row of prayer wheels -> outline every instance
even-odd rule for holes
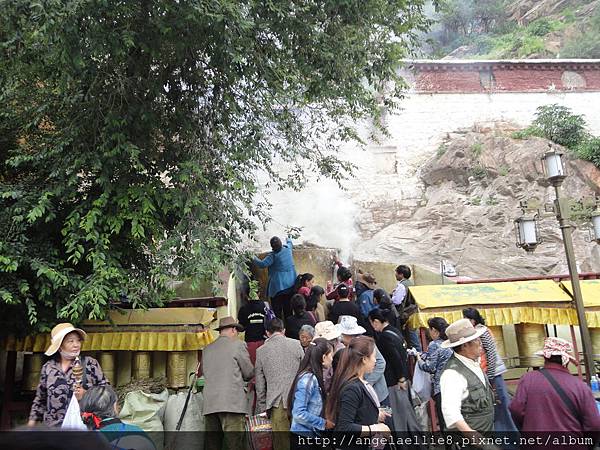
[[[541,324],[520,323],[515,326],[515,332],[520,362],[520,366],[527,366],[531,367],[543,365],[543,358],[532,355],[542,349],[545,337],[545,326]],[[495,340],[500,356],[504,358],[507,356],[502,326],[490,326],[489,328]],[[590,328],[592,344],[593,359],[600,360],[600,328]]]
[[[166,376],[168,388],[180,388],[189,386],[189,379],[188,374],[195,369],[196,352],[154,352],[144,351],[134,352],[101,351],[89,354],[97,359],[107,379],[115,386],[125,384],[132,380],[146,379],[161,376]],[[514,326],[521,366],[542,366],[543,359],[532,355],[543,347],[545,336],[545,327],[541,324],[520,323]],[[25,354],[23,370],[23,390],[35,390],[39,382],[41,368],[45,359],[41,353]],[[498,351],[501,357],[506,358],[507,355],[502,326],[490,326],[489,328],[495,340]],[[590,328],[594,359],[600,359],[600,328]],[[166,355],[165,365],[160,363],[160,356]],[[118,369],[126,369],[119,373]]]
[[[91,356],[97,359],[105,376],[113,386],[123,385],[133,380],[138,380],[161,377],[166,377],[168,387],[176,389],[189,386],[189,379],[188,374],[195,369],[196,352],[160,352],[140,351],[136,352],[114,351],[100,351],[98,352],[86,352],[83,356]],[[47,358],[41,353],[32,353],[24,355],[23,370],[23,390],[28,391],[36,390],[40,379],[41,368]]]

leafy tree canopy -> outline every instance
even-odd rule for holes
[[[0,21],[0,306],[4,332],[45,330],[58,319],[76,322],[86,318],[102,318],[111,301],[124,294],[137,306],[151,305],[166,297],[168,281],[173,278],[209,279],[239,256],[239,242],[254,232],[253,217],[268,221],[269,206],[256,196],[257,175],[267,174],[272,189],[284,186],[299,188],[312,173],[337,179],[349,165],[335,156],[339,141],[356,138],[350,122],[379,114],[374,90],[391,79],[399,90],[396,68],[417,32],[427,28],[422,1],[386,0],[113,0],[3,0]],[[278,171],[282,161],[294,168],[289,176]],[[394,107],[397,90],[384,101]]]

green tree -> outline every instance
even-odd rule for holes
[[[231,265],[240,252],[240,241],[254,232],[254,219],[268,221],[269,205],[257,196],[257,176],[266,175],[269,190],[284,186],[300,188],[310,175],[339,178],[350,166],[335,155],[340,142],[358,138],[350,123],[380,114],[375,90],[392,80],[395,88],[383,101],[390,109],[396,106],[401,83],[397,76],[398,61],[429,23],[422,12],[423,1],[383,0],[188,0],[40,0],[32,2],[4,0],[0,22],[0,310],[4,332],[44,330],[58,318],[73,320],[103,317],[111,301],[124,294],[138,307],[163,300],[172,277],[213,278],[220,268]],[[282,163],[293,169],[280,171]]]
[[[585,118],[581,115],[573,114],[571,108],[556,104],[538,106],[532,126],[538,130],[540,135],[555,142],[560,145],[573,149],[579,144],[587,139],[588,135]]]

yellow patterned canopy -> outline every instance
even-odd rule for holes
[[[478,308],[489,326],[495,326],[522,323],[526,323],[574,325],[578,323],[571,297],[552,280],[534,280],[530,281],[488,283],[459,284],[424,286],[414,286],[408,289],[420,310],[410,318],[413,327],[427,327],[427,320],[432,317],[443,317],[450,323],[462,318],[462,309],[471,306]]]
[[[213,332],[207,328],[215,319],[216,309],[192,307],[188,308],[157,308],[145,310],[133,310],[111,311],[106,321],[84,321],[82,327],[87,333],[87,337],[83,344],[82,351],[111,351],[115,350],[136,351],[183,351],[200,350],[214,340]],[[13,337],[4,338],[0,344],[0,348],[10,351],[44,352],[50,344],[50,334],[41,334],[20,339]]]
[[[580,280],[580,284],[582,292],[584,306],[586,311],[586,318],[589,327],[600,328],[600,280]],[[570,281],[564,281],[560,283],[562,288],[572,296],[572,286]]]

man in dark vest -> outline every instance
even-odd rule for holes
[[[486,327],[476,329],[468,319],[461,319],[449,325],[445,332],[449,338],[440,345],[444,348],[452,348],[454,352],[448,361],[440,379],[440,387],[443,415],[449,431],[457,430],[473,438],[473,432],[488,433],[493,431],[494,415],[494,398],[492,390],[487,378],[481,368],[479,362],[481,343],[479,337],[486,331]]]

